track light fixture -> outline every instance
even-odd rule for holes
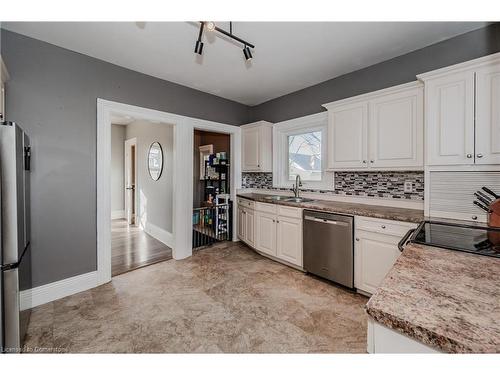
[[[201,23],[199,33],[198,40],[196,41],[195,48],[194,52],[200,55],[202,55],[203,47],[204,44],[203,43],[201,40],[202,35],[204,26],[204,23]]]
[[[252,56],[251,51],[249,47],[245,45],[245,47],[243,49],[244,56],[246,61],[250,61],[252,58]]]
[[[200,21],[200,29],[198,39],[195,46],[195,53],[202,55],[203,47],[203,43],[201,40],[204,28],[205,28],[209,31],[214,32],[216,31],[244,45],[243,50],[244,57],[246,61],[250,61],[252,58],[251,48],[255,48],[254,45],[236,36],[232,32],[232,22],[230,22],[230,30],[229,32],[216,26],[215,22],[211,21]]]

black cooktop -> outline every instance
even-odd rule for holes
[[[482,255],[496,257],[500,258],[500,229],[496,229],[469,225],[455,224],[431,221],[425,221],[420,224],[411,237],[410,242],[426,245],[433,246]]]

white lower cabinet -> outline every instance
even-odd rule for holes
[[[398,243],[407,231],[416,227],[416,224],[386,220],[356,217],[355,226],[355,247],[354,251],[355,259],[355,288],[364,293],[373,294],[394,264],[400,253],[398,247]]]
[[[302,219],[283,217],[279,215],[277,223],[277,257],[295,265],[302,266]]]
[[[268,213],[256,211],[256,242],[255,246],[257,250],[269,255],[276,256],[276,215]]]
[[[249,209],[250,205],[248,200],[240,199],[238,201],[238,227],[237,225],[238,236],[241,240],[261,253],[295,266],[302,267],[302,209],[298,208],[281,206],[271,204],[256,202],[253,209]]]
[[[254,210],[251,208],[245,207],[239,203],[238,208],[237,221],[238,219],[237,228],[237,235],[239,239],[251,246],[254,246],[255,242],[255,217]]]

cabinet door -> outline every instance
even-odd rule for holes
[[[475,164],[500,164],[500,64],[491,66],[487,66],[476,71],[476,131]]]
[[[254,229],[255,223],[255,218],[254,211],[250,209],[246,209],[245,212],[245,242],[251,246],[254,247],[255,241],[255,233]]]
[[[283,260],[298,266],[302,266],[302,219],[297,219],[278,216],[277,225],[277,257]]]
[[[372,100],[369,105],[370,118],[368,131],[370,160],[369,165],[374,168],[407,167],[423,167],[423,88],[418,88],[391,94]]]
[[[272,214],[264,213],[260,212],[256,212],[255,216],[256,230],[256,248],[260,251],[267,254],[271,255],[276,256],[276,216]]]
[[[474,164],[474,71],[466,71],[430,80],[425,83],[426,129],[426,145],[427,165],[451,165]]]
[[[400,237],[375,233],[359,230],[356,232],[355,251],[355,287],[369,293],[374,293],[377,288],[381,283],[386,275],[393,265],[400,253],[397,245]]]
[[[242,149],[243,171],[260,171],[259,144],[259,139],[260,127],[252,127],[250,128],[243,129],[242,134],[242,142],[243,146]]]
[[[237,220],[238,220],[237,227],[237,235],[239,239],[245,242],[245,231],[246,227],[245,218],[245,212],[243,208],[242,207],[238,207],[238,211]]]
[[[367,166],[367,124],[368,106],[367,102],[362,102],[333,108],[329,109],[328,138],[328,169],[347,168],[361,168]]]

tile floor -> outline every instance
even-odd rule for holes
[[[179,261],[169,260],[117,276],[108,284],[34,308],[25,346],[30,351],[52,352],[123,353],[136,352],[189,353],[193,352],[260,353],[303,353],[366,352],[366,317],[363,308],[368,299],[265,258],[243,245],[235,243],[224,243],[198,251],[191,258]]]

